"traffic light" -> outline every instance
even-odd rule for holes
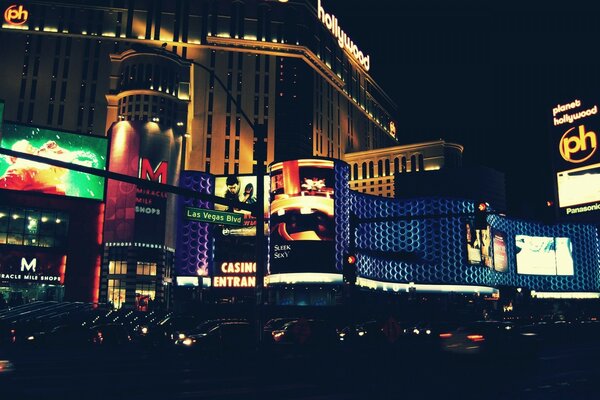
[[[475,216],[474,225],[475,229],[479,230],[483,230],[487,229],[487,222],[488,204],[485,202],[478,202],[475,206]]]
[[[357,276],[356,263],[357,259],[355,255],[351,254],[347,254],[344,258],[343,269],[343,277],[344,283],[351,285],[356,284]]]

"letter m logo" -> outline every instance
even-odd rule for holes
[[[34,258],[28,263],[25,257],[22,257],[21,262],[21,271],[23,272],[25,271],[36,272],[37,259],[35,258]]]
[[[148,180],[160,183],[166,183],[167,181],[168,163],[164,161],[159,162],[155,168],[152,167],[149,160],[145,158],[141,158],[139,162],[139,173],[138,177],[141,179]]]

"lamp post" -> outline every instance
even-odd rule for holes
[[[257,201],[253,213],[256,219],[256,236],[255,245],[256,263],[255,312],[256,334],[258,344],[262,342],[263,306],[264,276],[266,259],[265,254],[264,215],[264,194],[265,190],[264,181],[264,176],[266,175],[265,164],[267,155],[265,138],[267,134],[265,125],[261,124],[255,124],[248,116],[240,106],[233,95],[222,80],[216,75],[214,71],[204,65],[192,60],[185,60],[209,73],[222,88],[230,101],[234,104],[238,112],[252,129],[254,134],[255,148],[255,160],[257,164],[256,172],[257,178]],[[163,51],[168,53],[167,49]]]

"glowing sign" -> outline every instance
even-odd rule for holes
[[[168,174],[168,163],[164,161],[160,161],[154,168],[152,167],[149,159],[145,158],[140,158],[139,162],[138,175],[139,179],[149,180],[155,182],[162,183],[166,183]]]
[[[390,121],[389,124],[389,129],[391,134],[394,135],[396,134],[396,127],[394,121]]]
[[[591,108],[571,114],[565,112],[569,111],[581,107],[582,103],[581,100],[574,100],[573,102],[562,105],[560,104],[553,108],[552,112],[553,114],[553,122],[554,126],[558,126],[566,123],[570,124],[577,120],[585,118],[598,113],[598,109],[597,105]],[[564,112],[566,113],[559,117],[557,115]]]
[[[595,132],[586,130],[584,125],[579,125],[576,134],[570,133],[575,130],[575,127],[568,129],[563,135],[559,143],[559,150],[562,158],[568,162],[575,163],[581,163],[593,156],[597,149],[597,136]]]
[[[221,262],[220,272],[224,275],[222,276],[213,276],[213,287],[230,288],[248,288],[255,287],[256,283],[256,278],[254,275],[256,272],[256,262]],[[242,274],[250,274],[248,275],[240,275]]]
[[[362,66],[368,72],[370,68],[370,55],[365,56],[341,28],[336,17],[332,14],[327,14],[321,4],[321,0],[318,0],[318,17],[331,33],[337,38],[340,48],[347,50]]]
[[[23,5],[19,5],[13,4],[6,9],[4,13],[4,18],[6,22],[11,25],[15,25],[16,26],[24,24],[28,20],[29,12],[25,9],[24,9]]]

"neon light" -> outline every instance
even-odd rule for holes
[[[369,71],[370,67],[370,55],[365,56],[341,28],[336,17],[332,14],[327,14],[321,4],[321,0],[318,0],[317,10],[318,8],[318,17],[328,30],[337,38],[339,47],[347,51],[361,64],[365,71]]]
[[[29,12],[25,9],[23,5],[19,5],[13,4],[6,9],[4,13],[4,20],[10,25],[16,26],[24,24],[28,20]]]
[[[531,298],[548,299],[596,299],[600,298],[600,293],[594,292],[541,292],[531,291]]]
[[[265,286],[273,284],[287,284],[310,283],[323,283],[342,284],[342,274],[322,273],[285,273],[283,274],[276,274],[265,277]]]
[[[566,161],[572,163],[580,163],[585,161],[594,155],[597,149],[597,136],[595,132],[586,130],[584,125],[579,125],[577,132],[578,134],[574,136],[569,133],[575,129],[575,126],[567,130],[560,139],[559,146],[559,151],[562,158]],[[587,152],[581,158],[572,158],[573,155],[581,152]],[[596,106],[593,108],[597,111],[594,114],[598,111]],[[589,152],[588,151],[588,142],[590,147]]]

